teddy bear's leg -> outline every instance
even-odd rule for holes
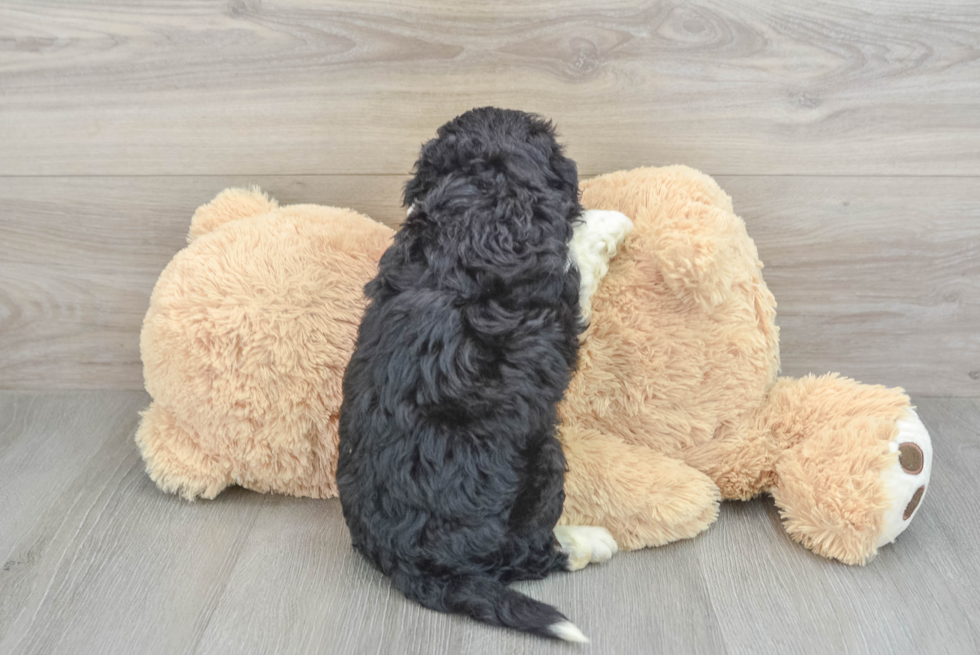
[[[160,489],[166,492],[178,494],[189,501],[199,497],[211,499],[233,482],[231,463],[225,459],[210,455],[200,448],[198,440],[181,428],[173,415],[156,403],[151,403],[150,407],[142,413],[142,419],[135,438],[146,464],[147,473]]]
[[[676,455],[686,463],[705,474],[717,484],[724,500],[749,500],[768,490],[775,480],[775,467],[776,450],[765,422],[765,414],[762,409],[748,410],[738,417],[719,426],[713,439],[679,451]]]
[[[560,435],[568,465],[565,481],[565,503],[560,525],[602,526],[608,529],[622,549],[629,550],[665,544],[675,540],[693,537],[706,528],[717,518],[720,495],[718,488],[708,477],[681,461],[642,447],[629,444],[616,437],[602,434],[595,430],[562,426]]]
[[[770,425],[773,436],[788,446],[776,463],[776,481],[770,491],[782,516],[787,532],[797,541],[818,554],[850,564],[863,564],[876,554],[877,548],[895,539],[915,515],[928,485],[932,451],[928,433],[901,390],[867,385],[832,375],[816,378],[811,376],[798,380],[781,379],[770,395]]]

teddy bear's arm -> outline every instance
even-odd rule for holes
[[[717,517],[720,494],[718,488],[708,477],[681,461],[642,447],[629,444],[616,437],[602,434],[595,430],[564,426],[560,434],[568,466],[565,481],[566,499],[560,525],[593,525],[607,527],[622,549],[630,550],[659,545],[694,536],[709,526]]]

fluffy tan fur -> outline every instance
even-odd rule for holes
[[[912,409],[902,390],[863,385],[834,375],[799,379],[777,378],[779,355],[774,299],[763,281],[757,252],[729,198],[711,178],[683,166],[612,173],[581,184],[586,208],[621,211],[634,225],[591,299],[591,326],[584,336],[579,367],[561,407],[561,434],[569,466],[563,523],[606,526],[623,548],[634,549],[694,536],[716,520],[719,501],[772,493],[790,536],[815,552],[849,563],[863,563],[875,553],[886,509],[903,508],[907,499],[891,498],[881,479],[899,459],[894,447],[898,421]],[[154,399],[136,435],[150,474],[160,487],[188,498],[213,497],[228,485],[313,497],[333,496],[341,381],[363,308],[362,288],[391,237],[392,231],[352,211],[307,205],[281,207],[257,191],[228,190],[196,212],[187,247],[172,260],[155,288],[140,340],[147,388]],[[605,273],[605,262],[598,262],[597,279]]]
[[[304,205],[281,207],[259,192],[231,188],[195,212],[188,237],[189,246],[175,256],[156,284],[140,337],[145,383],[154,401],[144,414],[136,438],[153,480],[163,489],[190,498],[212,498],[231,483],[258,491],[317,497],[336,496],[337,424],[343,371],[351,353],[364,305],[362,285],[375,274],[377,262],[392,237],[392,230],[350,210]]]
[[[764,492],[772,493],[790,536],[815,552],[848,563],[863,563],[874,553],[885,509],[892,503],[881,481],[882,470],[897,457],[887,447],[910,403],[902,390],[863,385],[834,375],[778,380],[779,354],[774,299],[761,277],[762,264],[741,220],[733,213],[731,200],[712,179],[684,166],[613,173],[582,183],[585,207],[618,210],[631,218],[635,226],[592,299],[592,323],[584,341],[580,366],[561,409],[563,439],[569,461],[563,522],[606,526],[626,550],[697,535],[716,519],[719,499],[748,499]]]

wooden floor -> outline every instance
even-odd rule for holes
[[[975,0],[540,0],[332,0],[160,0],[154,1],[0,0],[0,655],[15,653],[661,653],[980,653],[980,399],[980,4]],[[936,444],[934,481],[913,527],[866,568],[848,568],[814,557],[786,538],[770,500],[727,504],[716,526],[696,540],[618,557],[603,566],[521,587],[564,610],[594,640],[590,649],[557,645],[421,610],[406,601],[352,553],[337,504],[232,491],[192,506],[157,492],[144,473],[132,438],[140,409],[146,406],[137,338],[153,283],[184,242],[192,211],[227,186],[257,184],[280,200],[349,206],[394,226],[404,215],[398,196],[419,146],[444,121],[473,106],[492,105],[537,111],[553,119],[584,176],[643,165],[688,164],[714,176],[731,195],[766,263],[765,276],[778,301],[784,373],[839,371],[865,382],[904,386],[915,396]]]
[[[747,653],[980,653],[980,489],[975,481],[980,462],[980,399],[920,400],[917,407],[936,444],[933,479],[921,510],[906,532],[866,567],[848,567],[814,556],[788,539],[770,500],[725,504],[716,525],[698,538],[666,547],[619,555],[605,565],[518,586],[527,593],[561,607],[592,639],[591,647],[557,644],[425,610],[407,601],[352,551],[337,501],[315,501],[229,490],[210,502],[187,503],[158,491],[147,478],[132,438],[138,411],[149,402],[144,392],[0,392],[0,654],[353,653]]]

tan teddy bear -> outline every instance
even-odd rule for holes
[[[228,189],[195,212],[188,235],[188,247],[177,254],[162,273],[154,289],[140,338],[146,388],[153,399],[135,436],[151,477],[161,489],[189,498],[212,498],[232,483],[257,491],[323,498],[337,496],[335,477],[342,376],[353,349],[365,301],[362,288],[376,273],[378,261],[395,232],[352,210],[312,205],[280,206],[258,190]],[[627,218],[615,212],[590,211],[576,232],[573,248],[582,264],[582,296],[585,304],[608,268],[608,262],[631,225]]]
[[[863,385],[835,376],[779,379],[775,302],[761,278],[758,255],[727,195],[709,178],[683,166],[615,173],[581,183],[585,207],[622,211],[636,225],[610,263],[631,224],[615,212],[589,211],[569,249],[583,273],[582,304],[592,323],[583,338],[580,365],[561,408],[563,445],[569,462],[563,523],[604,525],[627,550],[697,535],[717,517],[719,499],[744,499],[771,492],[793,537],[819,554],[861,564],[908,525],[924,492],[932,461],[928,435],[901,391]],[[136,435],[150,475],[161,488],[188,497],[213,497],[228,485],[314,497],[333,497],[340,383],[364,305],[361,292],[393,232],[353,211],[307,205],[280,207],[257,191],[228,190],[198,210],[192,222],[188,247],[177,255],[158,280],[140,339],[147,389],[154,398]]]

